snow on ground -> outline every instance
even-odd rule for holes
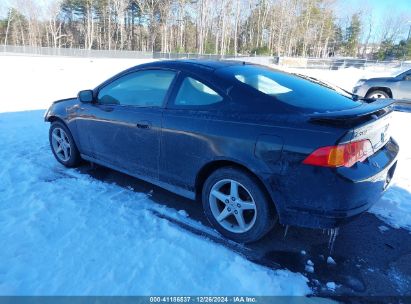
[[[99,60],[64,58],[9,56],[0,56],[2,94],[0,113],[0,120],[0,295],[216,295],[305,295],[311,293],[307,278],[300,274],[284,270],[272,270],[255,264],[222,246],[188,232],[153,214],[149,209],[157,206],[147,195],[98,181],[73,169],[66,169],[54,160],[48,144],[48,125],[42,121],[43,111],[21,111],[47,107],[52,100],[73,96],[78,90],[92,87],[118,71],[142,62],[138,60]],[[176,210],[174,216],[186,216]]]
[[[382,199],[373,206],[370,211],[395,228],[405,228],[411,231],[411,139],[410,135],[411,127],[411,113],[403,113],[397,112],[392,123],[392,135],[399,144],[400,148],[399,158],[393,180],[391,185],[386,192]]]
[[[228,249],[179,228],[164,219],[158,218],[149,209],[157,205],[150,200],[148,195],[98,181],[73,169],[65,169],[54,160],[48,145],[48,125],[42,121],[43,111],[27,111],[37,109],[45,109],[53,100],[75,96],[78,90],[92,88],[115,73],[147,60],[9,56],[0,56],[2,95],[0,105],[0,249],[0,294],[57,294],[61,295],[104,294],[124,295],[129,294],[147,295],[152,294],[200,294],[303,295],[311,292],[303,275],[285,270],[271,270],[254,264]],[[371,211],[391,226],[411,229],[411,144],[408,133],[411,128],[411,113],[396,113],[392,126],[392,135],[400,142],[401,149],[397,170],[391,187]],[[370,76],[376,73],[355,69],[337,71],[323,71],[301,70],[300,73],[313,73],[348,89],[367,72]],[[175,216],[186,217],[183,212],[171,209]]]

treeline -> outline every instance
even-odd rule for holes
[[[368,42],[360,45],[361,34],[368,29],[362,23],[359,13],[354,14],[343,24],[336,18],[333,0],[60,0],[48,1],[47,6],[38,6],[35,0],[17,0],[14,6],[7,9],[7,15],[0,21],[0,37],[3,44],[10,45],[19,45],[112,50],[134,50],[154,52],[191,53],[229,55],[247,54],[293,56],[327,57],[336,55],[351,56],[364,56],[369,49]],[[374,50],[378,56],[379,47]]]

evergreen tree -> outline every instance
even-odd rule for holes
[[[350,25],[347,29],[346,32],[345,51],[345,55],[349,56],[353,56],[353,57],[357,55],[360,37],[361,31],[361,24],[360,15],[356,13],[352,15]]]

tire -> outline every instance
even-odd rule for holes
[[[271,230],[274,225],[276,219],[273,206],[271,201],[255,177],[243,170],[232,167],[224,167],[213,172],[206,180],[203,187],[202,196],[203,209],[206,216],[211,225],[225,237],[240,243],[247,243],[254,242],[260,239]],[[238,189],[237,195],[235,189]]]
[[[64,123],[59,121],[55,121],[51,123],[49,131],[49,141],[51,149],[57,161],[67,167],[75,167],[79,165],[81,160],[80,154],[74,141],[71,133]]]
[[[377,99],[386,98],[390,98],[386,91],[378,90],[372,90],[374,91],[370,91],[366,96],[366,98]]]

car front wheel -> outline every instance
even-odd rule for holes
[[[202,198],[204,211],[207,218],[212,225],[217,230],[224,236],[237,242],[243,243],[247,243],[256,241],[263,237],[272,227],[275,221],[274,212],[269,199],[254,176],[245,171],[230,167],[226,167],[217,170],[208,177],[203,188]]]
[[[61,122],[56,121],[51,124],[49,132],[49,140],[52,151],[55,157],[59,162],[67,167],[73,167],[77,166],[80,162],[81,158],[78,150],[71,134],[68,128]]]

